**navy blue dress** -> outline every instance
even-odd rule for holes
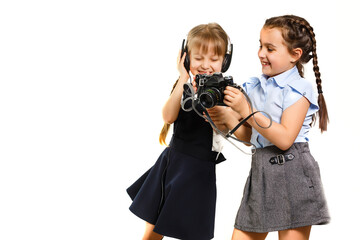
[[[223,155],[216,152],[212,151],[212,143],[213,131],[209,123],[195,113],[194,111],[186,112],[180,109],[178,118],[174,124],[174,132],[170,144],[161,154],[155,164],[134,183],[126,190],[133,201],[129,209],[139,217],[155,226],[154,231],[162,235],[185,240],[208,240],[213,238],[214,228],[216,196],[216,187],[215,164],[225,160]]]

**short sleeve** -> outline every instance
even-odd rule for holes
[[[302,97],[303,97],[307,98],[310,103],[310,106],[307,114],[308,116],[313,114],[317,112],[319,108],[317,102],[316,95],[312,87],[311,83],[306,80],[302,78],[290,82],[288,85],[288,88],[286,92],[286,96],[284,96],[283,109],[284,110],[292,105],[296,102]]]
[[[246,93],[249,94],[250,94],[250,93],[260,82],[259,78],[255,77],[253,77],[249,78],[243,85],[243,88]]]

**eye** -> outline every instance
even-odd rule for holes
[[[275,50],[271,48],[267,48],[268,52],[271,52]]]

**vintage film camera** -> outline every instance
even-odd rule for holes
[[[215,105],[226,106],[223,102],[224,96],[224,91],[227,86],[234,87],[241,90],[241,87],[234,83],[232,76],[227,76],[223,77],[222,73],[214,73],[213,75],[203,74],[197,74],[195,77],[195,81],[197,85],[198,91],[198,98],[201,105],[206,108],[211,108],[215,106]]]

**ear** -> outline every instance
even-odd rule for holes
[[[291,53],[292,58],[291,61],[292,63],[296,63],[301,57],[303,53],[302,49],[300,48],[296,48],[292,50],[292,55]]]

